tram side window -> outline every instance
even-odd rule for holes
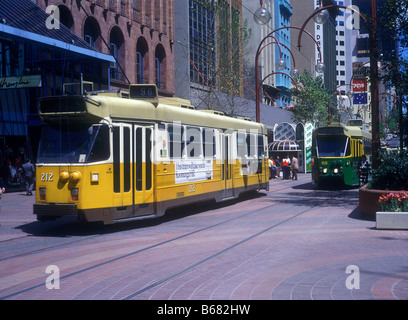
[[[170,158],[182,158],[184,152],[185,142],[183,138],[184,131],[184,127],[179,125],[168,125],[169,143],[170,154]]]
[[[248,156],[252,156],[252,157],[256,156],[256,150],[255,139],[255,135],[251,133],[247,133],[246,137],[247,153]]]
[[[146,190],[150,190],[152,187],[152,161],[151,157],[152,145],[151,136],[152,138],[152,130],[150,129],[146,129],[146,135],[145,139],[146,149],[145,155],[146,159]]]
[[[109,129],[107,125],[101,125],[103,126],[98,126],[96,129],[97,131],[95,140],[92,146],[92,148],[88,158],[88,162],[94,162],[98,161],[107,160],[109,157],[110,153],[109,134]]]
[[[371,155],[372,155],[372,149],[371,142],[368,140],[364,140],[364,154],[368,156]]]
[[[130,128],[124,126],[123,131],[123,150],[124,162],[123,166],[124,170],[124,176],[123,174],[124,180],[124,192],[129,192],[130,190],[131,183],[130,176],[131,178],[130,161],[130,157],[131,159],[130,152],[131,148],[130,143]]]
[[[138,191],[142,190],[143,187],[142,182],[143,182],[142,178],[143,170],[142,172],[143,153],[142,155],[143,148],[143,144],[142,128],[137,128],[136,131],[136,138],[135,136],[136,144],[135,150],[136,152],[136,168],[135,172],[136,176],[136,190]]]
[[[119,194],[120,190],[120,127],[114,127],[113,132],[113,166],[114,192]]]
[[[202,132],[203,139],[202,137],[203,145],[203,152],[204,158],[212,158],[214,157],[216,153],[216,149],[215,138],[214,129],[205,128]]]
[[[347,144],[346,147],[345,155],[343,156],[347,156],[346,157],[351,155],[351,148],[350,143],[351,145],[351,141],[348,137],[346,144]]]
[[[265,154],[264,144],[264,140],[263,136],[258,134],[258,158],[264,158]]]
[[[238,131],[237,134],[237,152],[238,158],[245,158],[246,156],[247,149],[246,142],[246,133],[241,131]]]
[[[200,128],[196,127],[187,127],[186,136],[187,149],[187,153],[188,157],[193,158],[200,158],[201,156],[201,132]]]

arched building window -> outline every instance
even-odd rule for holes
[[[147,56],[148,50],[148,45],[144,37],[140,37],[137,42],[136,55],[136,78],[137,76],[136,82],[140,84],[148,83],[148,54]]]
[[[63,5],[58,5],[60,17],[60,22],[69,29],[72,30],[73,30],[74,21],[70,10],[65,6]]]
[[[88,17],[85,22],[84,27],[84,40],[98,51],[101,52],[102,50],[102,45],[101,32],[99,24],[95,18],[93,17]]]
[[[156,46],[155,55],[155,80],[156,84],[159,89],[165,89],[165,85],[166,85],[165,81],[166,79],[165,74],[166,76],[166,55],[164,47],[160,44]]]
[[[110,54],[114,57],[116,61],[115,66],[111,68],[111,75],[112,79],[120,80],[124,80],[124,76],[121,70],[125,68],[125,52],[124,37],[122,32],[119,27],[116,26],[111,29],[110,35]],[[120,63],[121,69],[119,66]]]

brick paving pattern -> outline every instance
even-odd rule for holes
[[[43,223],[36,221],[32,211],[33,197],[26,197],[23,192],[7,192],[0,201],[0,298],[8,300],[42,299],[47,300],[72,299],[199,300],[349,300],[371,299],[386,300],[408,299],[408,261],[407,230],[376,230],[374,219],[360,215],[358,208],[358,189],[316,190],[311,184],[309,174],[299,174],[299,181],[271,180],[269,192],[262,191],[257,195],[246,196],[239,200],[218,204],[200,204],[171,210],[161,219],[106,226],[86,223],[69,218]],[[60,289],[47,289],[45,282],[50,275],[45,272],[49,265],[58,266],[60,273]],[[346,274],[349,266],[357,268]],[[348,289],[350,282],[354,287]]]

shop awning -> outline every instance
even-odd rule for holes
[[[269,151],[272,152],[291,152],[302,151],[300,144],[296,141],[288,140],[284,140],[280,141],[275,141],[269,144]]]
[[[49,47],[55,50],[66,51],[79,56],[106,62],[115,62],[115,59],[111,55],[98,52],[82,39],[62,24],[59,25],[58,29],[47,28],[47,20],[51,18],[46,12],[30,0],[1,0],[0,13],[0,33],[2,37],[8,37],[22,42],[26,41],[38,43],[40,45]]]

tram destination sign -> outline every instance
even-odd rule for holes
[[[342,134],[344,131],[343,127],[324,127],[316,129],[318,130],[318,134],[327,135],[331,135]]]
[[[129,97],[135,99],[156,99],[158,94],[157,93],[157,87],[154,85],[130,85],[129,93]]]

